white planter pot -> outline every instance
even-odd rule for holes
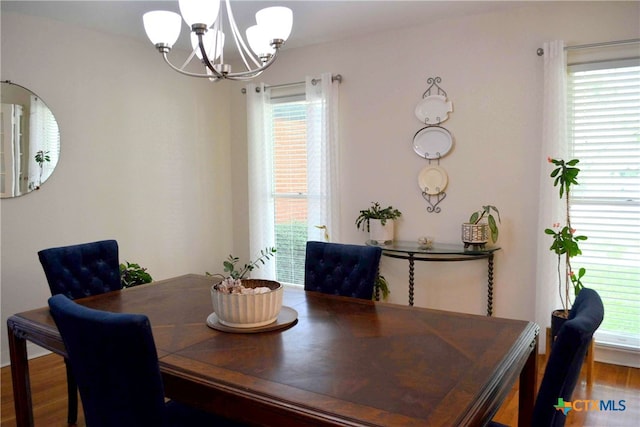
[[[487,223],[474,224],[468,223],[464,223],[462,226],[462,240],[465,245],[465,247],[469,245],[483,245],[487,243],[489,239],[489,227]]]
[[[385,225],[382,225],[381,220],[375,219],[369,219],[370,240],[377,244],[387,244],[391,243],[394,239],[394,220],[386,220]]]
[[[275,322],[282,307],[283,293],[283,286],[278,282],[269,280],[255,279],[242,279],[242,283],[244,287],[270,287],[272,291],[259,294],[235,294],[217,291],[215,284],[211,288],[211,298],[214,311],[218,317],[219,322],[226,326],[238,328],[253,328],[267,325]]]

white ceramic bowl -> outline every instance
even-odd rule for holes
[[[283,287],[279,282],[267,280],[255,279],[242,279],[242,286],[252,288],[266,286],[273,290],[269,292],[258,294],[232,294],[219,291],[215,289],[215,285],[211,287],[211,295],[213,307],[220,323],[226,326],[240,328],[253,328],[267,325],[275,322],[282,307],[283,291]]]

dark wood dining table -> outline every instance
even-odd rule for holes
[[[284,305],[297,311],[297,321],[283,329],[249,334],[218,331],[206,325],[206,319],[212,312],[210,293],[213,278],[197,275],[186,275],[150,284],[77,300],[81,304],[106,311],[144,313],[150,318],[167,397],[229,417],[249,425],[286,426],[474,426],[488,423],[519,378],[519,426],[529,425],[533,407],[536,383],[536,358],[539,327],[533,322],[442,311],[334,296],[288,288],[284,291]],[[64,356],[65,348],[47,307],[12,315],[8,320],[11,367],[18,427],[33,425],[26,345],[27,340]]]

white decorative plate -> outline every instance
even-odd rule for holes
[[[421,170],[418,179],[418,183],[421,190],[425,193],[431,195],[436,195],[444,191],[448,183],[448,175],[442,167],[438,166],[427,166]]]
[[[415,111],[416,118],[422,122],[429,125],[435,125],[443,122],[448,119],[448,113],[453,111],[451,101],[447,101],[445,96],[439,95],[429,95],[421,100],[417,105]]]
[[[414,151],[420,156],[426,159],[438,159],[445,156],[450,150],[453,144],[453,138],[449,131],[439,126],[428,126],[421,129],[414,135],[413,142]]]

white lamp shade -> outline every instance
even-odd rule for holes
[[[268,54],[272,54],[276,51],[269,43],[271,39],[265,35],[265,29],[259,25],[255,25],[246,29],[246,34],[248,43],[251,49],[255,54],[259,56]]]
[[[179,6],[180,12],[184,20],[191,30],[192,24],[205,24],[207,28],[211,27],[217,19],[220,6],[220,0],[179,0]]]
[[[256,13],[256,21],[258,25],[264,28],[265,35],[269,40],[278,39],[287,40],[292,30],[293,16],[290,8],[279,6],[274,7],[269,7],[261,10]]]
[[[209,60],[213,61],[218,58],[221,54],[223,49],[225,39],[225,35],[220,31],[214,32],[212,29],[203,35],[203,41],[206,53]],[[202,59],[202,55],[200,50],[198,46],[199,42],[198,37],[195,33],[191,32],[191,44],[196,53],[198,58]],[[217,41],[217,46],[214,52],[214,46],[216,46]]]
[[[166,11],[152,11],[144,14],[143,17],[143,22],[146,33],[148,37],[154,45],[161,43],[173,46],[179,37],[181,24],[181,17],[177,13]]]

